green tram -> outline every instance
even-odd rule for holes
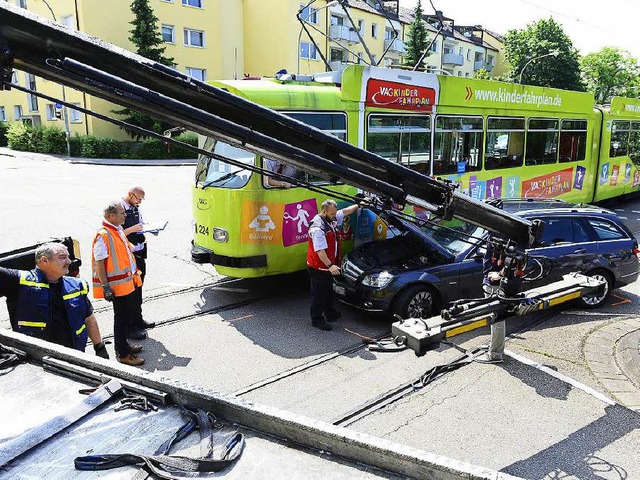
[[[318,74],[305,81],[268,78],[211,82],[213,85],[335,135],[348,142],[426,174],[457,182],[461,191],[479,200],[491,197],[560,198],[568,201],[590,203],[628,194],[640,189],[640,172],[634,163],[640,160],[640,100],[615,97],[610,106],[595,106],[593,94],[418,72],[353,65],[340,72]],[[305,267],[308,224],[327,195],[321,195],[300,187],[284,188],[270,185],[266,177],[203,155],[199,161],[193,193],[194,230],[194,261],[213,264],[219,273],[234,277],[257,277],[297,271]],[[342,234],[343,250],[348,250],[355,244],[387,237],[386,224],[368,212],[345,222]],[[266,168],[269,160],[213,139],[202,138],[204,149],[249,164]],[[330,185],[296,171],[294,177],[341,192],[355,193],[355,188],[345,185]],[[423,213],[416,207],[409,207],[417,216]]]

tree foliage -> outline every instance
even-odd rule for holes
[[[148,0],[132,0],[131,9],[135,18],[129,23],[133,26],[129,39],[136,47],[136,52],[142,56],[168,66],[173,66],[175,59],[164,56],[165,49],[159,28],[158,21]],[[113,110],[116,114],[124,116],[123,121],[159,133],[173,127],[170,124],[127,108],[119,110]],[[131,138],[139,140],[143,135],[125,129]]]
[[[550,87],[572,90],[584,91],[585,87],[581,79],[580,66],[580,57],[570,38],[563,30],[561,25],[551,18],[540,20],[521,30],[510,30],[505,37],[505,51],[506,59],[511,67],[508,75],[511,81],[518,82],[522,73],[522,84]],[[559,52],[556,56],[547,55],[553,52]]]
[[[423,20],[423,12],[420,0],[418,0],[414,13],[414,18],[409,27],[408,35],[406,41],[406,52],[404,56],[404,61],[405,65],[413,67],[420,62],[417,68],[420,69],[424,68],[424,60],[428,57],[428,52],[421,61],[420,60],[427,49],[429,45],[429,40],[427,34],[427,30]]]
[[[588,89],[593,92],[597,103],[610,103],[612,96],[636,97],[640,96],[640,68],[636,59],[627,52],[613,47],[605,47],[599,51],[588,54],[582,60],[581,64],[583,77]]]

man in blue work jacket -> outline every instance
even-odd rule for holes
[[[82,279],[67,276],[71,262],[65,245],[58,243],[47,243],[37,248],[35,254],[36,268],[29,271],[0,268],[0,297],[6,296],[12,330],[84,352],[88,337],[92,341],[96,354],[104,359],[109,357],[101,337],[99,329],[88,294],[88,285]]]

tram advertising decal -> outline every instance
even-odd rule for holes
[[[378,107],[411,110],[432,111],[436,96],[436,92],[433,88],[410,85],[378,79],[369,79],[367,85],[366,105],[372,107]]]
[[[242,218],[241,241],[243,243],[278,244],[281,242],[282,227],[282,222],[284,210],[284,204],[271,202],[258,202],[247,200],[242,204]]]
[[[568,168],[563,170],[540,176],[527,180],[522,181],[522,196],[526,198],[545,197],[553,197],[567,193],[571,191],[574,182],[573,173],[573,168]]]
[[[285,204],[284,208],[282,234],[282,242],[285,247],[305,242],[308,240],[308,231],[311,220],[318,212],[316,198],[312,198],[289,204]]]

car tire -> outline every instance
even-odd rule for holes
[[[604,270],[595,270],[584,274],[597,279],[606,281],[605,290],[604,294],[596,296],[587,296],[579,298],[579,303],[585,308],[595,309],[603,305],[613,290],[613,280],[612,274]]]
[[[395,302],[393,313],[400,316],[404,319],[409,318],[428,318],[433,315],[434,307],[437,303],[437,298],[434,289],[426,285],[414,285],[401,292]]]

